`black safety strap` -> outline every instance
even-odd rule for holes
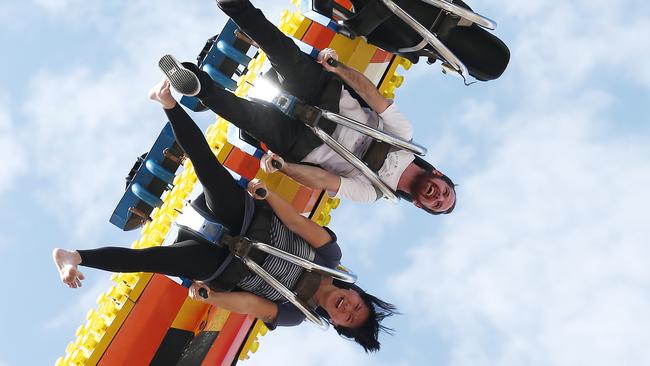
[[[246,277],[253,274],[251,270],[238,258],[231,252],[226,259],[209,280],[206,281],[209,287],[216,291],[230,291],[234,289],[238,283]],[[270,238],[269,234],[272,210],[266,201],[261,201],[255,200],[255,212],[250,225],[246,231],[246,235],[257,239],[263,242],[269,242]],[[267,254],[256,249],[252,248],[248,254],[248,257],[261,266],[266,258]]]
[[[321,275],[316,273],[303,270],[303,271],[297,282],[294,286],[293,290],[299,298],[306,302],[311,299],[318,289],[320,285],[322,277]]]
[[[388,153],[395,150],[391,145],[383,141],[373,140],[370,145],[368,149],[362,158],[363,161],[367,164],[369,168],[375,172],[378,172],[381,167],[384,163],[387,157]]]

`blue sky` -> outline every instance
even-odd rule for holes
[[[315,365],[642,365],[650,365],[650,291],[650,227],[645,209],[650,205],[650,135],[648,101],[650,96],[649,5],[639,0],[624,3],[584,0],[562,2],[473,0],[472,8],[498,21],[497,34],[511,47],[512,62],[500,80],[464,87],[458,79],[441,75],[437,66],[419,65],[404,73],[407,79],[396,95],[399,107],[414,122],[416,140],[429,147],[429,159],[458,183],[458,205],[454,215],[431,218],[404,204],[343,205],[335,211],[332,227],[341,238],[345,263],[360,275],[362,285],[399,306],[404,314],[389,321],[396,336],[383,338],[384,351],[368,357],[353,344],[307,325],[268,334],[248,365],[304,364]],[[32,0],[0,3],[0,40],[5,50],[0,65],[0,144],[4,155],[0,178],[1,223],[0,236],[4,300],[0,304],[0,366],[52,364],[63,352],[98,295],[109,287],[108,274],[86,269],[87,280],[82,290],[69,290],[60,283],[49,254],[53,247],[86,248],[110,244],[130,244],[138,233],[122,233],[107,221],[123,190],[123,178],[135,157],[148,148],[166,120],[157,106],[146,100],[147,89],[162,77],[155,65],[161,54],[172,53],[183,59],[193,59],[207,38],[217,33],[225,21],[212,1],[130,1]],[[274,20],[290,1],[257,2]],[[203,128],[213,121],[213,115],[206,113],[195,116]]]

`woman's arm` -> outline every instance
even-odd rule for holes
[[[212,291],[204,284],[195,282],[189,289],[189,295],[192,299],[202,301],[226,310],[242,314],[250,315],[259,319],[266,323],[272,323],[276,320],[278,312],[278,308],[277,304],[261,297],[248,292],[218,292]],[[201,288],[205,289],[208,297],[204,298],[200,296],[199,291]]]
[[[333,240],[328,232],[316,223],[302,216],[287,202],[275,193],[269,190],[264,183],[257,179],[253,179],[248,186],[248,191],[257,199],[266,199],[276,215],[287,228],[301,237],[313,247],[318,248]],[[265,196],[258,194],[260,189],[265,190],[266,194]]]

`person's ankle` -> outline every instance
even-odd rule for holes
[[[177,104],[177,103],[174,99],[173,103],[163,103],[161,102],[163,109],[170,110],[175,108]]]

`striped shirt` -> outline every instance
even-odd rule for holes
[[[308,242],[288,229],[279,219],[276,215],[272,215],[270,230],[271,243],[266,243],[284,251],[312,261],[315,259],[315,252]],[[261,266],[263,269],[289,289],[293,288],[303,271],[302,267],[296,265],[272,255],[268,255]],[[254,274],[246,277],[239,282],[237,286],[242,289],[272,301],[276,302],[285,299],[282,295],[260,277]]]

